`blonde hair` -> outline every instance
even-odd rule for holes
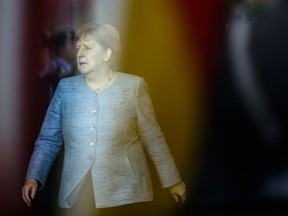
[[[120,40],[120,36],[117,30],[112,26],[108,24],[94,23],[87,23],[81,26],[80,26],[76,32],[76,43],[81,38],[88,36],[95,40],[105,49],[111,49],[112,53],[111,57],[108,61],[109,67],[112,69],[116,69],[117,66],[119,61],[121,50]]]

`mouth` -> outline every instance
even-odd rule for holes
[[[87,64],[87,61],[84,59],[78,59],[78,63],[79,65],[83,65]]]

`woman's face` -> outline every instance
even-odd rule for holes
[[[91,73],[95,72],[100,69],[104,66],[108,66],[106,61],[104,61],[106,53],[106,50],[96,41],[87,35],[86,37],[84,37],[80,38],[76,44],[76,50],[77,64],[79,72],[85,75]]]

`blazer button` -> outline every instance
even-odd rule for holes
[[[92,115],[96,115],[97,111],[98,110],[92,110],[91,114],[92,112]]]
[[[92,141],[88,143],[91,145],[92,147],[95,143]]]
[[[93,130],[97,129],[96,128],[96,125],[94,124],[93,126],[92,124],[90,128]]]

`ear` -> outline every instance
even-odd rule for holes
[[[112,54],[112,50],[109,48],[107,48],[105,52],[104,62],[105,61],[107,61],[111,58]]]

